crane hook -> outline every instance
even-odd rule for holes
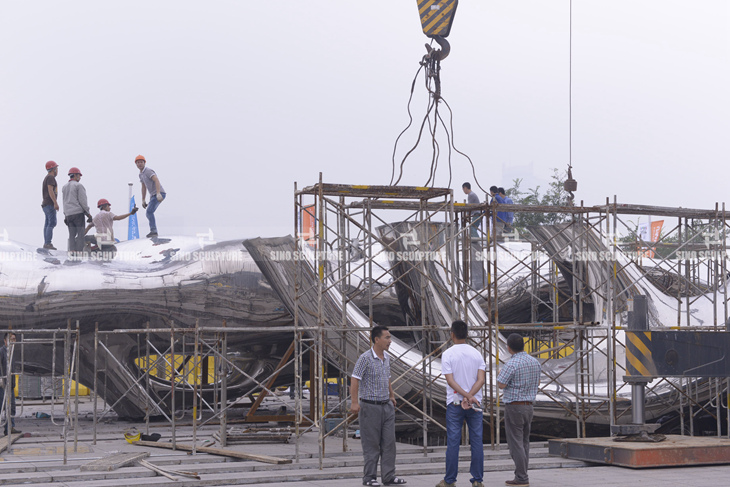
[[[442,36],[435,35],[433,36],[428,36],[441,46],[442,49],[434,49],[428,44],[425,45],[427,52],[426,59],[433,59],[437,61],[440,61],[444,59],[449,55],[450,51],[450,45],[448,41]]]

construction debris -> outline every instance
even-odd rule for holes
[[[80,471],[112,471],[124,466],[127,466],[133,464],[150,456],[150,452],[141,452],[137,453],[114,453],[106,457],[95,460],[87,464],[81,466]]]
[[[164,469],[145,460],[138,460],[139,465],[149,469],[174,481],[176,481],[179,479],[174,475],[178,475],[199,480],[201,479],[197,472],[191,472],[176,470],[165,468]]]
[[[226,444],[230,445],[237,444],[264,443],[288,443],[292,435],[291,428],[245,428],[231,427],[226,434]],[[217,441],[221,442],[219,432],[213,435]]]
[[[265,455],[241,452],[228,449],[205,447],[201,446],[196,448],[196,452],[207,453],[217,455],[256,461],[273,464],[285,464],[292,463],[292,459],[287,459]],[[141,441],[134,442],[135,445],[167,449],[175,449],[183,451],[193,451],[193,445],[177,443],[174,448],[172,443]]]

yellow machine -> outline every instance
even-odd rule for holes
[[[417,0],[422,26],[424,34],[430,37],[437,36],[446,38],[449,34],[458,3],[458,0]]]
[[[451,27],[458,4],[458,0],[417,0],[422,27],[424,34],[431,38],[441,46],[442,50],[434,50],[428,44],[426,47],[428,52],[427,57],[439,61],[447,57],[450,51],[450,46],[445,38],[449,35]]]

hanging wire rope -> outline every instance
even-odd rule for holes
[[[467,159],[471,167],[475,182],[480,189],[486,193],[485,189],[479,184],[473,162],[469,156],[455,147],[454,140],[453,111],[441,94],[440,61],[445,57],[440,50],[436,50],[426,44],[427,54],[423,56],[411,85],[407,108],[409,122],[396,138],[392,155],[392,171],[390,185],[398,185],[403,176],[405,162],[419,146],[423,137],[424,128],[428,127],[428,132],[431,138],[431,161],[428,179],[424,186],[435,185],[441,151],[441,146],[438,141],[439,125],[446,136],[448,152],[448,187],[451,186],[453,173],[452,162],[452,151],[459,154]],[[400,161],[398,175],[396,179],[396,156],[399,141],[413,124],[413,115],[411,111],[411,106],[418,77],[423,70],[424,76],[424,83],[429,96],[429,100],[425,114],[418,131],[418,136],[413,146],[408,150]],[[449,121],[448,125],[439,112],[439,105],[442,101],[449,111]]]
[[[569,95],[569,135],[568,139],[569,147],[569,160],[567,174],[567,178],[563,186],[564,190],[568,192],[568,196],[569,204],[573,206],[575,197],[573,193],[577,190],[577,181],[573,179],[572,170],[572,45],[573,29],[572,0],[569,0],[569,81],[568,85]]]

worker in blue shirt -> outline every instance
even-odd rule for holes
[[[514,212],[504,212],[506,216],[505,221],[505,231],[511,232],[514,220]],[[514,204],[513,200],[507,195],[503,187],[499,187],[498,190],[499,194],[503,199],[506,204]]]
[[[500,238],[506,226],[507,212],[502,211],[498,211],[496,215],[495,232],[495,237]],[[506,204],[504,198],[500,195],[498,186],[490,186],[490,193],[493,198],[491,204],[495,204],[495,201],[500,204]]]

